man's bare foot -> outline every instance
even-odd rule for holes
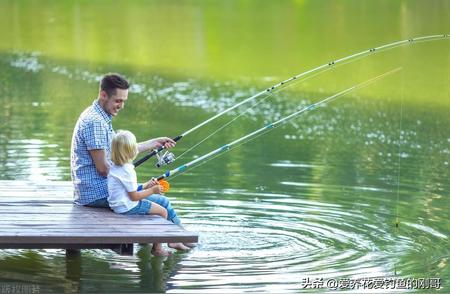
[[[182,244],[188,247],[192,248],[197,246],[197,243],[184,243]]]
[[[190,247],[185,246],[183,243],[169,243],[167,244],[169,248],[172,248],[177,250],[181,250],[185,251],[190,250]]]

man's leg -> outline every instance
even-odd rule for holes
[[[101,208],[110,208],[109,204],[107,200],[107,198],[101,198],[103,199],[99,199],[84,206],[92,207]]]

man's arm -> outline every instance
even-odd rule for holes
[[[142,152],[158,148],[164,145],[166,149],[167,148],[171,148],[175,146],[176,142],[171,139],[172,138],[164,137],[160,137],[158,138],[152,139],[142,142],[138,143],[138,149],[139,153]]]
[[[93,160],[98,173],[104,177],[107,177],[110,167],[108,162],[106,159],[106,154],[104,149],[95,149],[93,150],[89,150],[90,156],[91,156]]]

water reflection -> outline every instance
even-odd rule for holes
[[[23,250],[7,250],[1,254],[0,266],[2,270],[0,277],[4,283],[32,284],[40,289],[41,293],[72,293],[99,292],[106,293],[119,292],[123,293],[139,291],[160,293],[170,290],[170,286],[166,283],[181,270],[180,261],[184,258],[184,254],[174,254],[168,258],[151,257],[149,245],[140,245],[134,257],[123,257],[112,254],[107,251],[93,250],[83,250],[81,254],[74,254],[64,257],[64,250],[35,250],[31,251]]]

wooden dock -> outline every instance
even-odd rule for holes
[[[129,216],[116,214],[108,209],[83,207],[73,204],[73,190],[71,182],[13,181],[0,181],[0,249],[13,248],[28,248],[32,249],[53,248],[61,248],[69,251],[92,248],[109,248],[120,254],[129,255],[133,253],[133,243],[198,242],[198,234],[186,230],[160,217],[145,215],[135,215]]]

